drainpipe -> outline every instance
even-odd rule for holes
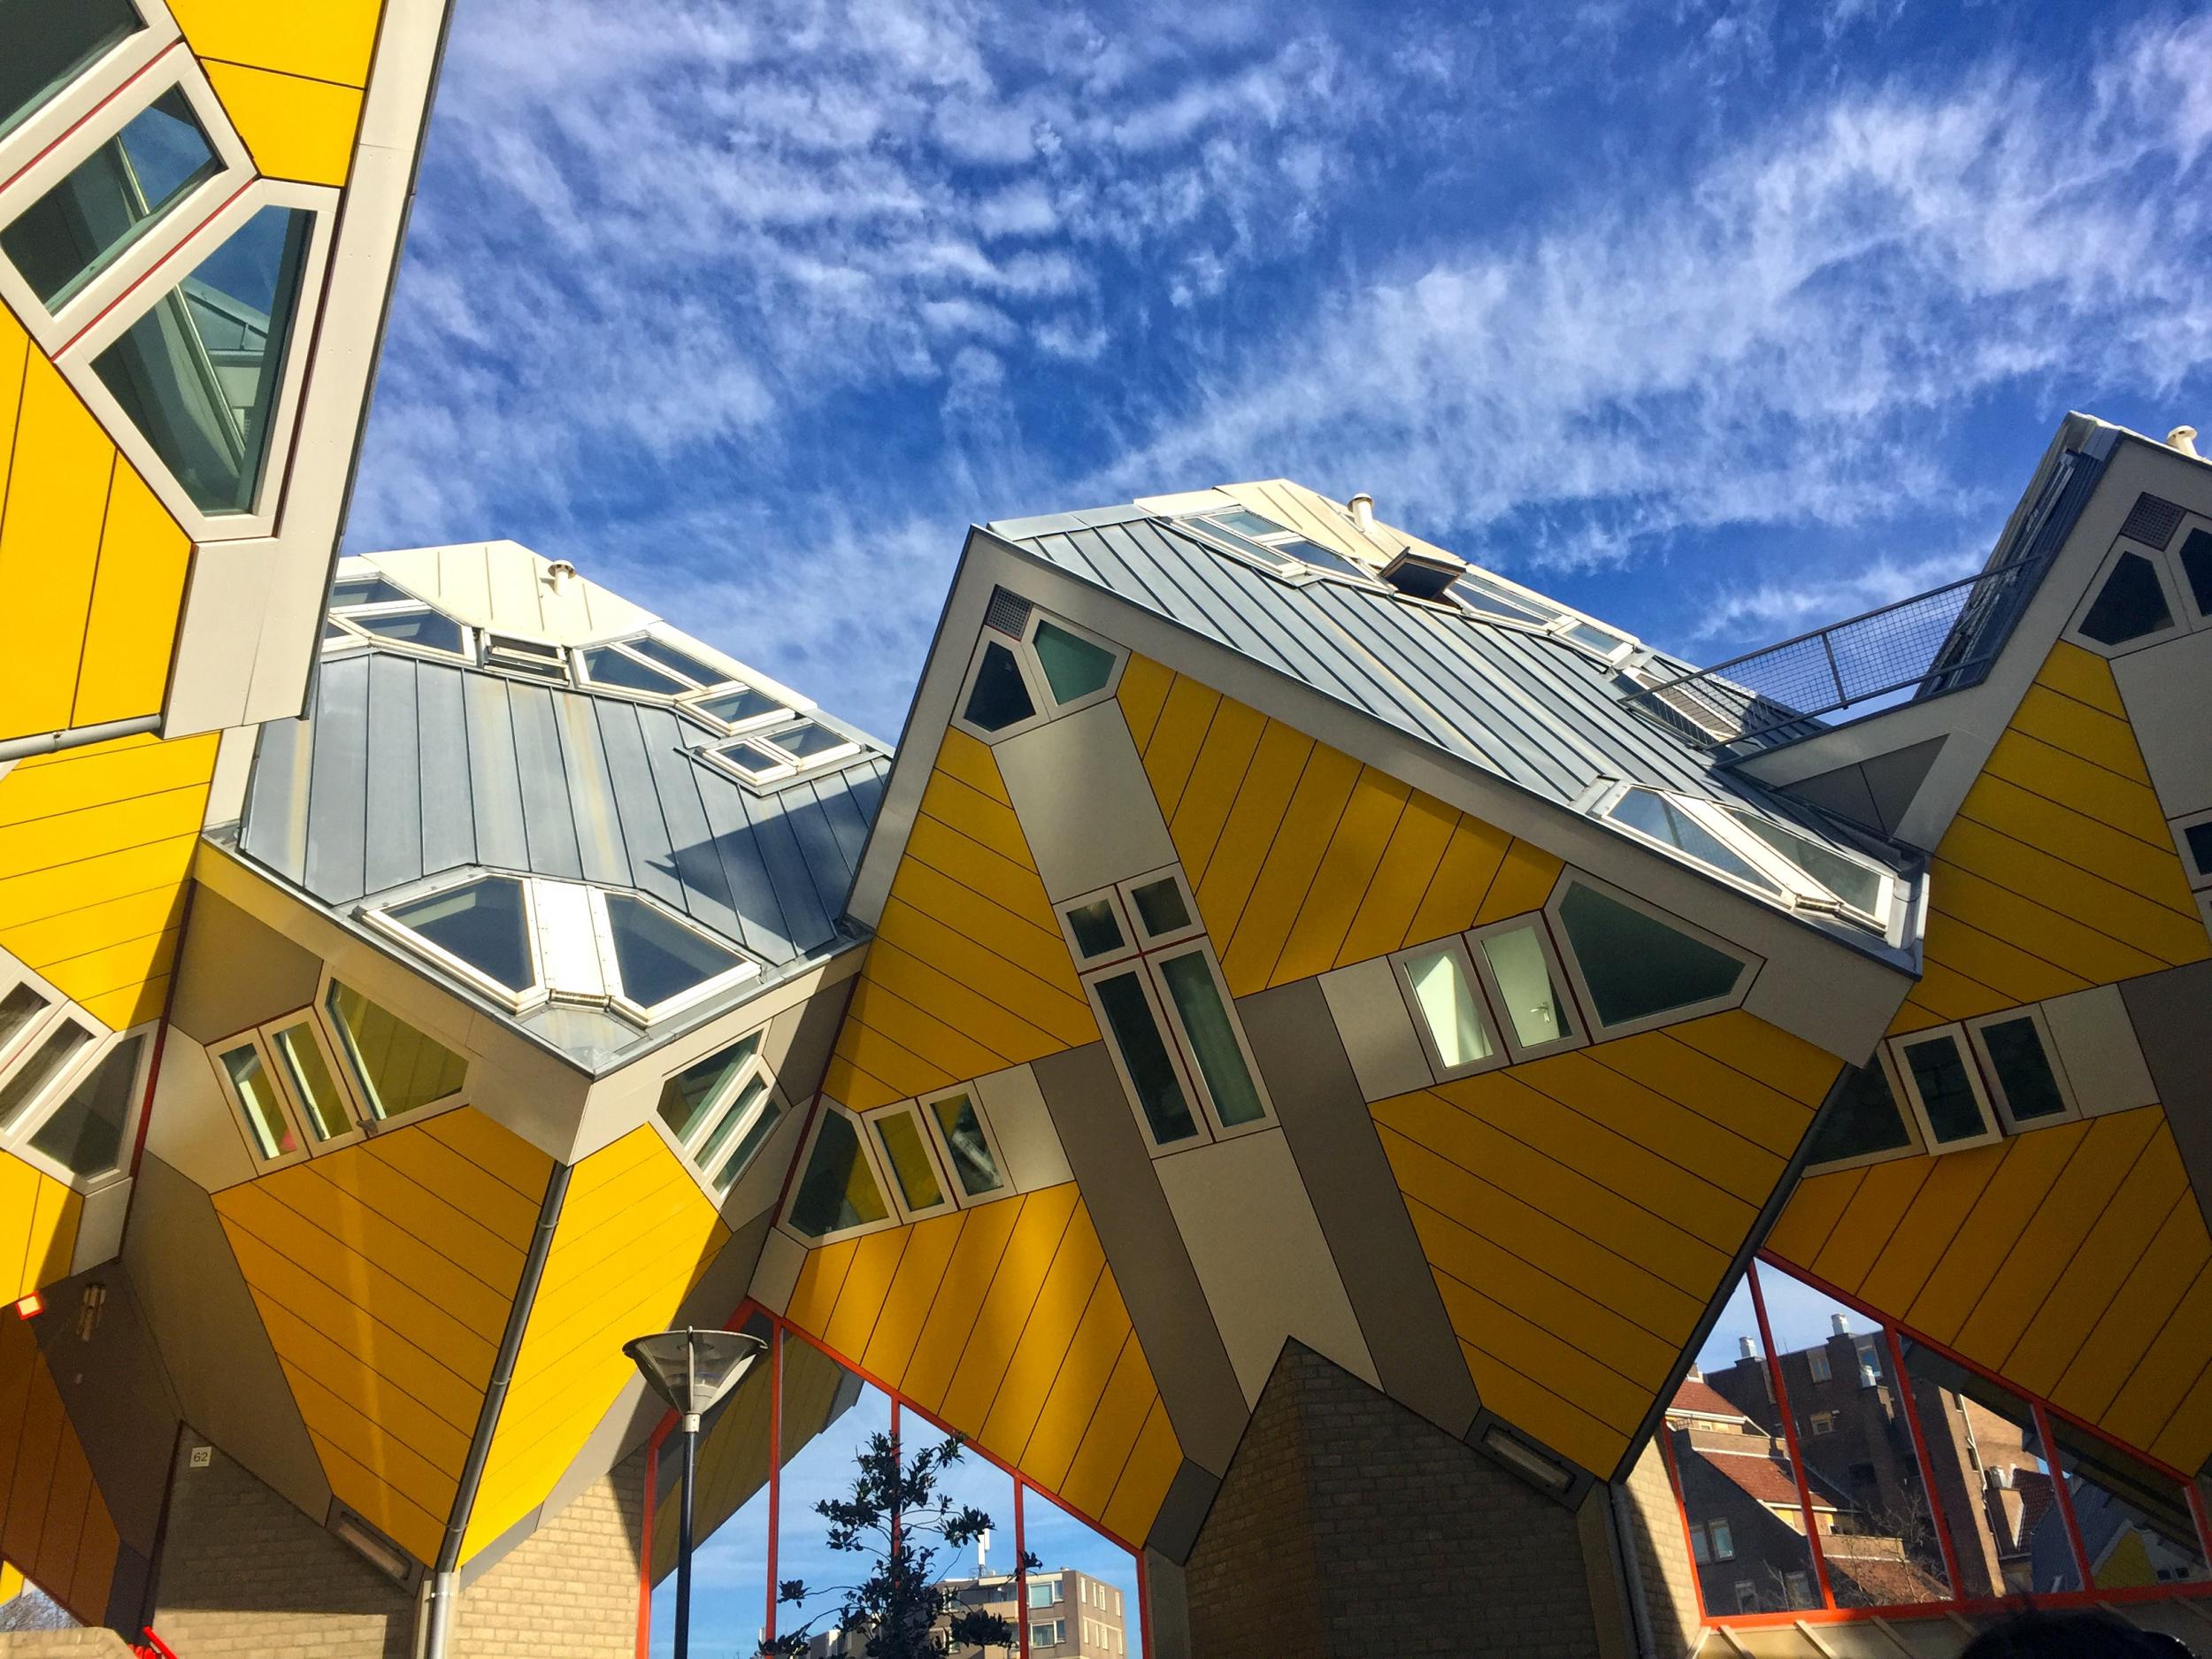
[[[460,1553],[504,1399],[510,1387],[528,1317],[543,1274],[572,1172],[569,1164],[557,1163],[549,1179],[541,1210],[457,1490],[454,1503],[434,1568],[417,1609],[416,1659],[446,1659],[454,1608],[459,1595],[458,1571]]]
[[[157,714],[122,719],[17,738],[0,742],[0,764],[34,756],[110,741],[121,737],[158,731],[162,717]]]

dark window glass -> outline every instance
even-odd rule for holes
[[[1366,576],[1371,574],[1356,565],[1322,545],[1300,538],[1271,544],[1277,553],[1293,557],[1310,565],[1355,576]]]
[[[2199,613],[2212,615],[2212,533],[2200,529],[2192,531],[2182,545],[2179,557]]]
[[[831,1232],[883,1220],[888,1212],[851,1124],[841,1113],[826,1110],[809,1164],[795,1194],[788,1218],[792,1225],[806,1235],[818,1238]]]
[[[939,1099],[930,1107],[952,1155],[953,1167],[965,1194],[974,1197],[997,1189],[1003,1182],[970,1096],[964,1094]]]
[[[96,59],[142,27],[138,17],[127,0],[0,0],[0,134],[4,134]]]
[[[4,1049],[30,1022],[48,1007],[48,999],[27,985],[19,984],[9,990],[0,1000],[0,1049]]]
[[[441,613],[426,610],[376,616],[355,616],[349,618],[355,626],[377,635],[400,642],[458,654],[464,647],[461,626]]]
[[[331,982],[326,1005],[339,1030],[346,1056],[376,1118],[395,1118],[455,1094],[465,1081],[465,1061],[335,979]]]
[[[626,641],[630,649],[705,687],[722,683],[732,677],[693,655],[650,636]]]
[[[292,334],[303,267],[315,219],[307,209],[263,208],[99,355],[93,368],[197,507],[210,513],[248,511],[254,506],[269,449],[269,437]]]
[[[1834,1102],[1827,1107],[1816,1128],[1807,1161],[1816,1164],[1884,1151],[1905,1149],[1912,1145],[1912,1138],[1880,1061],[1872,1059],[1865,1066],[1852,1070]]]
[[[1012,651],[994,641],[987,644],[963,717],[981,730],[995,732],[1032,717],[1036,710]]]
[[[65,1021],[50,1030],[37,1048],[19,1064],[13,1074],[0,1089],[0,1128],[10,1127],[27,1108],[65,1069],[92,1038],[88,1031],[73,1021]]]
[[[380,576],[342,580],[334,584],[330,603],[332,610],[366,604],[406,602],[415,597]]]
[[[2185,839],[2198,874],[2201,876],[2212,876],[2212,821],[2190,826],[2184,832]]]
[[[1283,534],[1287,527],[1243,508],[1231,511],[1210,516],[1209,522],[1244,535],[1256,537]]]
[[[2205,1582],[2209,1573],[2184,1487],[2107,1441],[2052,1414],[2051,1427],[2095,1589],[2108,1590],[2162,1584]]]
[[[625,996],[649,1010],[739,965],[744,958],[633,897],[611,893],[604,899]]]
[[[679,1140],[687,1144],[717,1102],[725,1096],[726,1087],[759,1048],[760,1035],[756,1033],[700,1060],[664,1080],[658,1106],[659,1116]]]
[[[764,1081],[755,1080],[730,1116],[730,1122],[745,1125],[730,1153],[714,1174],[713,1180],[718,1190],[726,1191],[749,1166],[780,1119],[783,1110]],[[718,1144],[723,1133],[718,1129],[715,1143]]]
[[[1202,953],[1194,952],[1164,962],[1161,971],[1222,1124],[1232,1126],[1261,1119],[1265,1113],[1208,963]]]
[[[741,741],[729,744],[716,751],[742,771],[756,775],[764,774],[787,764],[786,761],[750,741]]]
[[[1189,926],[1191,920],[1178,882],[1171,878],[1165,878],[1133,890],[1133,896],[1141,926],[1149,936],[1158,937]]]
[[[388,916],[517,994],[529,990],[536,983],[528,945],[526,916],[521,882],[511,878],[493,876],[389,908]]]
[[[124,1127],[128,1118],[143,1038],[133,1035],[118,1041],[49,1117],[31,1139],[32,1147],[81,1177],[101,1174],[118,1166]]]
[[[805,759],[849,744],[852,740],[818,723],[808,721],[787,729],[767,734],[767,741],[800,759]]]
[[[1594,889],[1575,883],[1561,901],[1559,916],[1589,988],[1598,1024],[1617,1025],[1730,994],[1746,966],[1734,957]]]
[[[1159,1030],[1150,1004],[1136,972],[1128,971],[1098,981],[1096,989],[1111,1032],[1156,1141],[1164,1145],[1193,1137],[1197,1130],[1179,1078]]]
[[[1514,593],[1471,572],[1457,578],[1449,591],[1471,608],[1503,619],[1529,624],[1546,624],[1556,618],[1557,611],[1539,609],[1529,598]]]
[[[2132,552],[2123,552],[2081,624],[2080,633],[2101,644],[2116,645],[2170,627],[2173,620],[2156,572],[2148,559]]]
[[[127,249],[177,200],[221,168],[181,90],[172,88],[142,111],[0,234],[0,246],[47,307],[56,310]]]
[[[1955,1036],[1947,1034],[1903,1044],[1903,1053],[1936,1141],[1946,1143],[1984,1134],[1987,1127],[1974,1092],[1963,1054]]]
[[[1115,661],[1112,653],[1048,621],[1040,622],[1033,641],[1054,701],[1064,704],[1103,688],[1111,676]]]
[[[2013,1119],[2022,1121],[2065,1113],[2066,1104],[2034,1019],[2024,1016],[1980,1026],[1980,1036]]]
[[[662,695],[672,695],[691,688],[668,673],[607,646],[581,652],[589,678],[595,685],[609,686]]]
[[[1079,957],[1087,960],[1124,948],[1125,942],[1111,898],[1102,898],[1086,904],[1070,908],[1066,914]]]
[[[784,705],[755,688],[749,687],[703,699],[695,705],[715,718],[733,726],[765,716],[784,711]]]

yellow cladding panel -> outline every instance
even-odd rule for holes
[[[635,1372],[620,1344],[639,1333],[664,1328],[731,1236],[696,1184],[651,1125],[644,1125],[576,1165],[518,1355],[516,1371],[498,1421],[463,1547],[464,1560],[507,1530],[542,1500]]]
[[[6,648],[0,651],[0,739],[60,730],[70,725],[109,489],[118,453],[82,402],[42,354],[27,353],[0,519],[0,590],[8,594]]]
[[[109,492],[72,722],[83,726],[161,711],[191,549],[185,534],[128,462],[118,462]]]
[[[1517,1425],[1597,1473],[1609,1473],[1654,1400],[1836,1073],[1833,1057],[1740,1010],[1517,1065],[1375,1103],[1370,1110],[1448,1315],[1485,1402]],[[1534,857],[1501,860],[1520,902],[1555,876]]]
[[[28,1322],[11,1317],[0,1320],[0,1555],[55,1599],[82,1624],[104,1624],[111,1580],[117,1562],[119,1535]]]
[[[254,159],[257,170],[265,176],[314,184],[343,186],[347,180],[364,95],[357,88],[211,60],[204,65],[212,86]]]
[[[1816,1177],[1797,1189],[1767,1243],[1771,1251],[1913,1331],[1948,1346],[2022,1389],[2045,1397],[2117,1438],[2183,1468],[2195,1468],[2212,1449],[2212,1419],[2197,1413],[2188,1392],[2212,1364],[2212,1318],[2188,1314],[2200,1281],[2212,1284],[2212,1247],[2162,1109],[2154,1106],[2024,1133],[1991,1147]]]
[[[434,1559],[518,1282],[551,1160],[470,1108],[462,1108],[217,1194],[218,1212],[335,1493],[424,1562]]]
[[[865,1110],[1093,1041],[1097,1029],[989,749],[958,732],[949,732],[924,796],[833,1054],[826,1082],[826,1093],[850,1107]]]
[[[69,1274],[82,1206],[81,1197],[64,1183],[47,1175],[8,1152],[0,1149],[0,1302],[12,1302]]]
[[[1072,1182],[810,1251],[786,1315],[792,1322],[1111,1531],[1141,1543],[1182,1457],[1088,1214]]]
[[[380,0],[320,0],[305,5],[295,0],[171,0],[170,9],[193,52],[202,58],[319,80],[358,88],[366,85],[381,8]]]

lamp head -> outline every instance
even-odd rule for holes
[[[686,1418],[686,1428],[696,1428],[696,1419],[734,1387],[767,1348],[759,1338],[736,1331],[687,1329],[639,1337],[623,1347],[657,1394]]]

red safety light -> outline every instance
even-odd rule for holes
[[[36,1292],[21,1297],[13,1305],[16,1313],[19,1318],[26,1320],[35,1317],[43,1310],[44,1303],[42,1296]]]

